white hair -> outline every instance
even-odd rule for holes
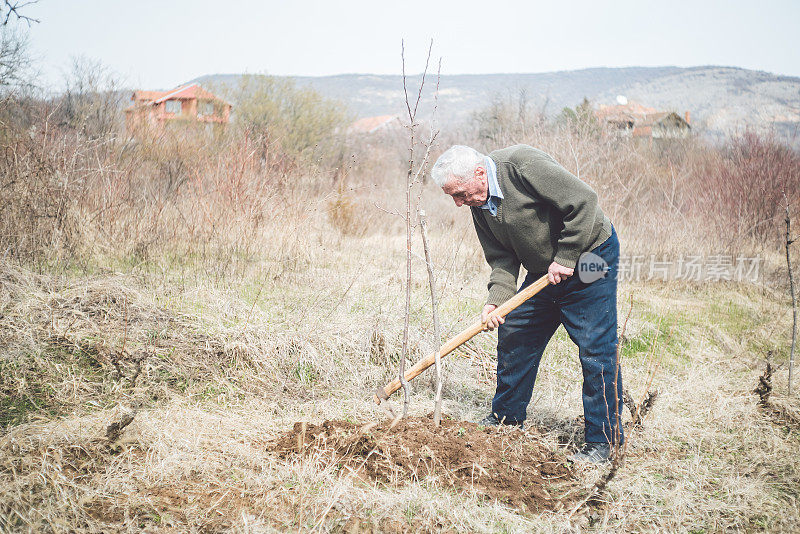
[[[438,186],[443,188],[446,184],[455,178],[461,182],[467,181],[473,177],[476,168],[485,161],[485,156],[473,148],[461,145],[454,145],[443,153],[436,161],[431,170],[431,177]]]

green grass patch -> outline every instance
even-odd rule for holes
[[[0,399],[0,429],[6,429],[23,423],[28,421],[32,415],[55,415],[56,413],[52,406],[49,405],[47,393],[37,386],[32,385],[27,388],[25,396],[9,395],[3,395]]]

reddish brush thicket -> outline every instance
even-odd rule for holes
[[[339,235],[365,235],[367,227],[393,233],[399,227],[376,224],[375,218],[385,214],[376,205],[391,212],[393,199],[401,199],[397,146],[392,140],[348,141],[346,164],[338,157],[325,164],[296,161],[274,144],[242,134],[211,138],[178,131],[146,141],[111,135],[92,139],[66,127],[54,127],[42,121],[35,126],[6,131],[0,142],[0,258],[70,260],[100,253],[116,255],[147,255],[148,251],[206,250],[207,245],[220,251],[263,250],[263,236],[276,237],[272,227],[284,228],[318,212]],[[695,139],[664,147],[553,128],[543,123],[519,136],[495,141],[504,145],[523,142],[543,148],[596,189],[614,223],[627,232],[628,244],[643,243],[649,253],[669,252],[676,241],[692,240],[694,246],[744,246],[754,240],[774,245],[787,197],[795,213],[800,199],[800,155],[773,138],[747,133],[716,149]],[[464,133],[440,143],[461,142],[488,151],[498,147]],[[452,223],[452,214],[432,211],[431,228]],[[303,214],[297,209],[317,202],[324,209]],[[433,186],[425,193],[436,196]]]
[[[696,168],[693,183],[692,208],[705,213],[710,225],[714,225],[716,231],[733,238],[777,239],[787,200],[795,207],[800,199],[800,154],[770,136],[760,136],[753,132],[747,132],[742,135],[731,139],[722,149],[707,153],[707,159]]]
[[[0,160],[0,256],[24,259],[72,259],[101,250],[122,254],[141,253],[155,245],[167,247],[186,243],[242,244],[267,219],[274,217],[273,201],[295,170],[282,162],[276,167],[247,138],[217,142],[201,137],[167,135],[145,142],[110,137],[90,140],[69,131],[50,128],[4,140]]]

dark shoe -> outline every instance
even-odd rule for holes
[[[580,451],[570,456],[570,460],[577,463],[580,462],[587,462],[597,464],[605,463],[609,461],[611,456],[611,445],[608,443],[601,443],[586,443]]]
[[[521,428],[523,427],[523,421],[509,421],[504,418],[502,421],[498,419],[496,415],[492,413],[480,421],[477,425],[484,426],[498,426],[502,425],[507,426],[515,426]]]

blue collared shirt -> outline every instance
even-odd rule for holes
[[[495,163],[489,156],[485,157],[487,170],[488,184],[488,189],[489,195],[485,204],[481,205],[481,209],[489,210],[489,211],[492,216],[496,216],[497,212],[497,208],[500,200],[504,198],[499,186],[497,179],[497,171]]]

